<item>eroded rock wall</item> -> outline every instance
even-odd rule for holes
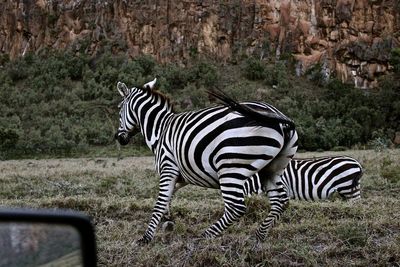
[[[150,1],[137,1],[121,0],[111,1],[89,0],[4,0],[0,4],[0,52],[9,54],[13,58],[23,55],[28,51],[38,51],[49,48],[60,49],[69,49],[94,55],[105,50],[125,51],[131,58],[143,53],[152,55],[160,62],[183,62],[198,53],[209,55],[222,61],[230,61],[235,55],[248,54],[263,58],[270,57],[281,58],[291,53],[297,61],[296,73],[302,74],[312,66],[319,63],[327,77],[334,74],[343,81],[352,83],[361,88],[376,87],[378,76],[388,72],[390,67],[388,63],[390,51],[400,43],[400,0],[290,0],[197,1]]]

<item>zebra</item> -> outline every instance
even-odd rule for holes
[[[346,156],[326,156],[324,157],[301,159],[295,158],[291,160],[281,176],[281,180],[277,180],[276,188],[282,186],[290,199],[298,200],[313,201],[329,199],[336,191],[344,200],[355,201],[361,199],[359,181],[363,174],[362,166],[356,159]],[[246,180],[243,186],[244,194],[247,197],[266,194],[270,199],[271,204],[274,200],[271,196],[270,190],[274,191],[274,187],[268,183],[263,186],[261,176],[256,172],[250,179]],[[164,222],[163,227],[173,228],[174,221],[168,210],[163,219]],[[181,184],[175,188],[175,192],[185,185]]]
[[[142,238],[137,241],[140,245],[151,241],[163,215],[168,212],[171,199],[176,185],[192,184],[208,188],[220,189],[224,202],[224,214],[201,235],[205,238],[211,238],[221,235],[224,230],[244,215],[246,208],[243,191],[243,183],[255,173],[262,173],[262,180],[271,185],[270,195],[273,199],[270,212],[256,231],[256,237],[260,240],[264,240],[268,229],[279,219],[289,200],[282,185],[276,186],[276,182],[297,150],[297,134],[293,121],[271,105],[260,102],[252,102],[238,103],[220,92],[208,91],[224,104],[195,111],[175,113],[169,99],[158,91],[153,90],[156,79],[140,87],[129,88],[122,82],[117,82],[117,88],[123,99],[119,106],[119,128],[114,136],[122,146],[128,144],[131,137],[139,130],[144,137],[146,143],[155,156],[155,168],[160,177],[159,184],[159,193],[147,228]]]
[[[312,201],[328,199],[336,191],[344,199],[353,201],[361,198],[359,181],[363,173],[361,164],[356,160],[347,156],[326,156],[322,157],[305,159],[292,159],[282,174],[282,180],[277,182],[282,183],[290,199]],[[269,190],[268,186],[263,186],[261,176],[257,173],[244,183],[244,193],[247,197],[253,194],[261,194]]]

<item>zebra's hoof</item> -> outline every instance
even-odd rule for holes
[[[258,231],[256,233],[256,238],[258,242],[264,242],[266,238],[266,232],[262,232]]]
[[[173,221],[165,221],[162,225],[162,230],[165,232],[169,231],[173,231],[175,224]]]
[[[216,235],[210,234],[210,233],[206,231],[207,232],[204,232],[201,236],[202,239],[212,239],[217,236],[214,236]]]
[[[149,238],[143,237],[139,239],[136,243],[136,244],[140,246],[146,245],[152,240],[147,239]]]

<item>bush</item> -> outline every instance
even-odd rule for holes
[[[153,71],[156,64],[155,59],[154,61],[153,57],[146,55],[142,56],[140,56],[134,59],[134,62],[138,64],[138,65],[142,70],[142,75],[145,76],[150,75]]]
[[[13,149],[15,148],[18,141],[19,137],[18,133],[14,130],[12,129],[8,129],[0,128],[0,149],[3,150]]]
[[[119,70],[119,74],[118,75],[117,80],[125,83],[129,86],[139,85],[144,79],[142,74],[146,72],[143,68],[138,62],[134,61],[128,61],[123,63]],[[112,88],[115,89],[115,83]]]
[[[196,83],[197,87],[205,86],[206,87],[210,87],[216,84],[216,83],[218,79],[218,74],[217,70],[215,66],[209,62],[205,61],[200,61],[195,64],[189,71],[189,81],[193,83],[193,82]]]
[[[65,60],[65,67],[67,68],[68,76],[73,80],[80,80],[83,78],[83,74],[88,62],[88,61],[85,57],[68,55],[67,56]]]
[[[276,86],[280,89],[284,89],[288,88],[290,84],[288,78],[289,74],[289,70],[287,69],[286,65],[283,61],[279,61],[275,63],[276,64],[270,66],[265,69],[265,74],[263,75],[265,84],[269,85],[270,86]]]
[[[191,83],[192,84],[189,84],[182,90],[180,95],[176,95],[173,99],[174,99],[174,104],[176,104],[176,109],[178,112],[194,110],[195,109],[199,109],[203,107],[208,106],[209,102],[207,94],[205,89],[201,87],[201,88],[196,87],[196,85]]]
[[[189,76],[187,71],[180,67],[176,65],[172,64],[168,64],[165,69],[159,69],[159,75],[163,75],[162,76],[165,80],[165,84],[163,84],[163,86],[166,90],[168,92],[173,92],[176,90],[181,90],[186,86],[189,81]]]
[[[23,59],[17,59],[17,60],[13,62],[9,62],[6,66],[7,73],[9,78],[14,82],[25,79],[28,77],[28,71],[25,63]]]
[[[252,58],[248,58],[244,63],[244,74],[247,79],[252,80],[260,80],[264,79],[265,75],[265,68],[263,62],[254,58],[250,57]]]
[[[385,134],[383,129],[380,129],[373,131],[371,135],[371,139],[368,143],[368,146],[373,149],[377,151],[381,151],[388,148],[391,144],[390,138]]]
[[[102,54],[90,59],[83,55],[48,51],[38,55],[30,54],[13,61],[3,60],[0,74],[0,147],[3,158],[14,154],[69,153],[76,151],[84,151],[90,146],[106,146],[114,143],[113,134],[118,124],[118,111],[117,106],[121,98],[116,89],[116,83],[121,80],[129,86],[140,86],[156,77],[158,78],[157,88],[170,96],[178,111],[198,109],[212,105],[205,91],[213,86],[223,90],[237,100],[261,100],[273,104],[294,120],[299,134],[299,150],[317,150],[340,149],[361,144],[368,144],[373,148],[380,150],[392,145],[390,141],[396,131],[400,131],[400,100],[399,77],[395,75],[386,76],[380,81],[381,89],[372,91],[355,89],[336,80],[317,85],[299,77],[293,77],[286,62],[278,61],[272,65],[254,58],[247,58],[238,65],[221,66],[209,60],[197,58],[185,66],[171,64],[163,65],[157,64],[151,56],[141,56],[131,60],[124,55]],[[392,54],[391,63],[397,64],[397,49]],[[296,83],[290,82],[296,78]]]
[[[10,61],[9,55],[5,54],[0,54],[0,66],[4,66],[6,64]]]
[[[322,65],[319,63],[316,64],[306,71],[305,75],[306,75],[308,79],[318,86],[320,86],[326,83],[328,79],[328,78],[324,69],[323,65]]]
[[[390,63],[393,67],[396,74],[400,74],[400,48],[396,48],[391,51],[390,59]]]

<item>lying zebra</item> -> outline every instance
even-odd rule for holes
[[[244,196],[250,196],[256,194],[266,194],[271,202],[278,201],[274,199],[276,191],[272,190],[282,184],[288,198],[299,200],[314,201],[329,199],[332,194],[336,192],[344,199],[353,201],[354,200],[360,199],[360,186],[359,181],[363,173],[361,164],[356,160],[350,157],[344,156],[335,156],[329,157],[324,157],[305,159],[293,159],[289,164],[281,176],[282,180],[275,185],[266,184],[262,185],[259,174],[257,173],[244,183]],[[173,226],[173,222],[168,215],[165,218],[164,228]],[[174,191],[176,191],[187,184],[178,184]],[[283,210],[277,216],[277,221],[279,217]]]
[[[328,199],[333,193],[337,192],[343,199],[350,200],[355,200],[360,198],[360,189],[359,180],[362,175],[362,168],[359,162],[351,157],[343,156],[335,156],[331,157],[323,157],[307,159],[293,159],[289,164],[283,173],[281,182],[288,196],[292,199],[312,201]],[[253,194],[261,194],[269,190],[268,185],[262,186],[259,175],[255,174],[250,179],[245,182],[244,187],[245,195],[249,196]]]

